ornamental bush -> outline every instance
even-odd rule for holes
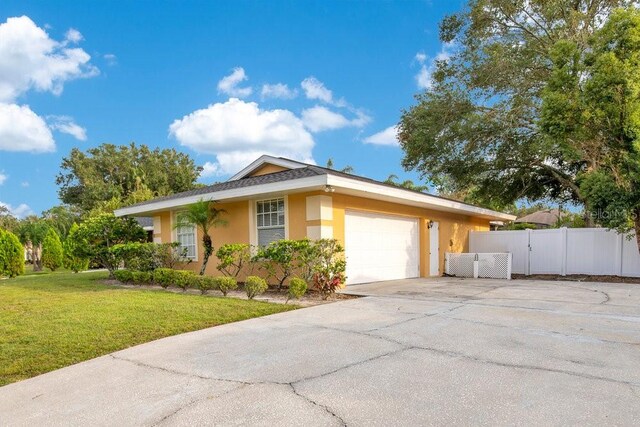
[[[153,271],[156,267],[154,258],[155,246],[153,243],[132,242],[116,244],[108,249],[115,258],[123,261],[125,268],[137,271]]]
[[[62,243],[59,236],[53,228],[49,228],[42,243],[42,264],[53,271],[63,266],[64,256]]]
[[[72,270],[75,273],[89,269],[89,258],[78,256],[76,254],[76,246],[82,243],[77,243],[77,236],[78,224],[73,223],[67,237],[63,243],[64,264],[65,268]]]
[[[315,288],[319,291],[324,299],[334,294],[336,290],[343,287],[346,280],[345,269],[346,271],[346,262],[343,255],[344,249],[335,239],[320,239],[314,242],[317,253],[317,258],[313,270],[313,280]]]
[[[0,276],[14,277],[19,275],[24,274],[24,249],[17,236],[10,232],[0,228]]]
[[[291,299],[298,299],[303,296],[306,292],[308,287],[306,281],[300,278],[295,277],[290,280],[286,301],[287,303]]]
[[[244,288],[248,298],[252,299],[256,296],[265,292],[269,288],[265,280],[259,277],[255,276],[250,276],[246,278]]]
[[[116,279],[122,283],[129,283],[133,281],[133,272],[129,270],[125,269],[121,269],[123,270],[118,270],[114,271],[114,275]]]
[[[220,290],[225,297],[229,291],[237,289],[237,280],[233,277],[229,277],[224,276],[215,278],[216,284],[216,288]]]
[[[200,290],[201,294],[206,294],[209,290],[213,290],[217,289],[218,283],[215,277],[209,276],[194,276],[194,285],[193,287]]]
[[[250,265],[251,261],[251,247],[247,244],[237,243],[239,244],[224,244],[217,250],[216,255],[219,260],[217,267],[224,275],[237,278],[238,275],[246,265]]]
[[[91,217],[84,221],[78,228],[76,232],[76,239],[75,256],[90,258],[94,262],[106,268],[109,272],[109,277],[113,278],[114,271],[118,269],[122,259],[113,253],[110,248],[118,244],[132,242],[143,242],[146,238],[146,233],[133,218],[118,218],[111,214],[99,214],[99,215]]]
[[[132,272],[132,276],[133,282],[137,285],[139,285],[148,284],[152,282],[152,273],[148,271],[134,271]]]
[[[268,277],[276,280],[278,285],[278,289],[281,288],[285,280],[293,274],[296,269],[306,266],[306,263],[301,263],[302,254],[306,258],[312,244],[310,240],[306,239],[300,240],[287,240],[286,239],[272,242],[258,251],[256,258],[261,261],[261,267],[267,271]]]
[[[164,288],[168,287],[174,283],[174,274],[175,270],[168,268],[159,268],[154,271],[153,276],[153,281]]]
[[[165,268],[174,269],[178,264],[189,263],[193,260],[187,258],[187,247],[180,249],[180,242],[172,242],[170,243],[163,243],[155,244],[155,260],[156,268]]]
[[[180,288],[184,291],[188,288],[193,286],[195,283],[195,279],[194,281],[195,274],[193,271],[183,270],[173,270],[173,285],[174,285]]]

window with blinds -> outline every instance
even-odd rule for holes
[[[186,248],[186,257],[195,261],[196,257],[196,231],[195,226],[183,226],[176,229],[176,235],[177,241],[180,245],[179,248],[180,252]]]
[[[266,200],[258,201],[256,205],[257,225],[258,233],[258,246],[265,246],[274,241],[285,239],[285,215],[284,198]]]

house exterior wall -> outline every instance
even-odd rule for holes
[[[353,210],[411,217],[418,218],[420,238],[420,272],[423,277],[429,276],[429,234],[428,221],[439,221],[440,271],[444,271],[444,253],[469,251],[469,231],[489,231],[489,221],[477,218],[364,198],[346,195],[317,191],[313,192],[290,194],[286,196],[286,233],[289,239],[316,238],[335,238],[344,244],[345,238],[345,211]],[[217,227],[210,232],[215,249],[226,243],[255,243],[255,213],[253,207],[257,199],[230,203],[220,203],[218,207],[226,211],[223,217],[228,221],[227,225]],[[154,230],[154,240],[164,242],[174,241],[175,211],[158,213],[154,218],[154,224],[160,223],[159,232]],[[182,268],[198,271],[202,262],[201,232],[197,229],[197,260],[186,265]],[[205,274],[210,275],[219,275],[217,268],[217,259],[215,255],[210,258]]]
[[[247,176],[257,176],[284,171],[288,169],[277,165],[267,163],[253,172],[249,175]]]
[[[428,278],[430,265],[429,254],[429,233],[428,222],[431,220],[439,223],[439,261],[440,271],[444,271],[444,252],[463,252],[468,251],[469,243],[469,231],[489,231],[489,220],[460,215],[381,201],[345,195],[335,194],[332,196],[333,206],[333,237],[337,239],[344,244],[345,238],[344,218],[346,210],[355,210],[418,218],[420,238],[420,275]]]

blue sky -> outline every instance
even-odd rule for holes
[[[395,145],[392,129],[404,109],[414,104],[413,96],[429,84],[429,69],[434,58],[448,53],[438,40],[438,23],[444,15],[461,8],[464,2],[398,1],[252,1],[215,2],[203,1],[2,1],[0,8],[0,203],[7,205],[17,214],[38,213],[58,203],[55,179],[62,159],[74,147],[84,149],[104,143],[125,144],[131,141],[153,147],[173,147],[191,155],[199,165],[207,165],[203,183],[223,180],[259,154],[267,153],[325,164],[330,156],[337,167],[352,165],[357,174],[384,180],[390,173],[416,180],[418,176],[401,170],[402,150]]]

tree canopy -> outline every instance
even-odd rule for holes
[[[552,49],[553,69],[549,83],[542,93],[542,114],[540,122],[542,130],[550,144],[554,144],[568,161],[582,163],[575,176],[577,191],[595,220],[602,225],[624,232],[634,228],[640,242],[640,11],[634,8],[615,10],[603,27],[597,30],[587,43],[588,48],[585,54],[575,42],[568,40],[558,41]]]
[[[89,218],[80,224],[69,236],[69,246],[72,251],[70,255],[81,259],[88,259],[108,269],[111,279],[121,260],[113,254],[110,250],[114,245],[131,242],[144,242],[146,238],[146,233],[133,218],[116,217],[112,214],[101,214]]]
[[[430,87],[417,96],[417,103],[403,113],[399,125],[399,139],[404,152],[403,167],[418,171],[442,192],[458,195],[468,201],[495,208],[507,206],[520,199],[538,200],[544,199],[585,204],[586,197],[578,182],[578,175],[589,163],[587,151],[575,150],[571,156],[561,143],[543,130],[541,122],[544,92],[557,71],[557,55],[562,43],[568,43],[574,56],[583,59],[590,49],[593,36],[606,22],[616,8],[631,5],[627,0],[471,0],[464,11],[447,17],[440,23],[440,39],[448,50],[447,58],[436,61]]]
[[[145,145],[132,144],[126,145],[103,144],[84,152],[74,147],[68,156],[62,159],[61,171],[56,178],[56,182],[59,186],[59,197],[65,203],[79,208],[86,213],[105,204],[119,205],[140,202],[151,198],[189,190],[197,186],[196,181],[202,169],[187,155],[172,149],[151,149]]]

